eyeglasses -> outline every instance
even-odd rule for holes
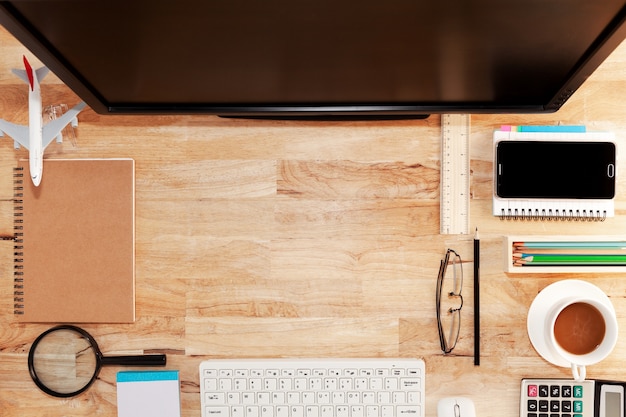
[[[463,278],[462,264],[460,255],[452,249],[448,249],[444,258],[441,262],[437,279],[436,302],[437,322],[441,348],[444,354],[450,354],[456,345],[459,337],[461,320],[461,311],[463,304],[462,290]],[[448,266],[451,266],[452,272],[452,276],[447,276]]]

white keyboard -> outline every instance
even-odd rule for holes
[[[199,368],[202,417],[420,417],[424,417],[425,399],[425,365],[422,359],[257,359],[209,360],[201,362]]]

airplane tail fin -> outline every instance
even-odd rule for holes
[[[13,73],[25,82],[30,85],[32,80],[30,79],[29,74],[27,70],[17,69],[12,69]],[[36,74],[38,82],[41,82],[45,76],[49,73],[49,69],[44,66],[34,71]],[[26,58],[24,56],[24,62],[27,69],[31,67],[30,66]]]

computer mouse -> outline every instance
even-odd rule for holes
[[[439,417],[476,417],[475,409],[473,401],[469,398],[465,397],[447,397],[439,400],[437,413]]]

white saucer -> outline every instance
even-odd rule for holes
[[[608,307],[614,309],[607,295],[600,289],[596,286],[586,281],[569,279],[555,282],[543,289],[535,298],[530,306],[527,318],[527,328],[529,337],[532,344],[539,355],[552,364],[562,367],[572,367],[569,362],[559,357],[550,347],[545,341],[544,337],[545,333],[545,327],[536,324],[543,322],[551,307],[558,298],[575,296],[579,294],[587,297],[591,296],[596,297],[600,300],[605,299]],[[534,323],[533,327],[530,323]]]

